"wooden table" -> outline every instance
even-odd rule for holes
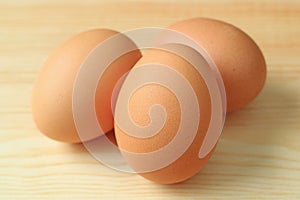
[[[300,199],[300,0],[256,0],[238,1],[232,0],[208,1],[164,1],[152,0],[142,2],[114,0],[107,1],[87,0],[83,1],[77,0],[41,0],[13,0],[0,2],[0,3],[0,199],[153,199]],[[236,25],[253,37],[263,50],[268,66],[268,76],[266,84],[262,92],[254,102],[242,110],[228,115],[225,128],[216,151],[206,167],[196,176],[184,183],[170,186],[160,185],[148,181],[137,175],[125,174],[109,169],[92,158],[81,145],[71,145],[55,142],[45,137],[36,129],[31,117],[30,100],[33,82],[41,65],[52,49],[72,35],[89,29],[103,27],[122,31],[134,28],[148,26],[157,26],[164,27],[179,20],[197,16],[205,16],[224,20]]]

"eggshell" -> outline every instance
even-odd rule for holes
[[[201,115],[196,135],[192,143],[188,148],[175,162],[171,163],[167,166],[160,169],[139,174],[146,178],[157,183],[170,184],[181,182],[193,176],[202,168],[212,155],[213,150],[203,158],[199,160],[198,153],[209,125],[211,114],[211,104],[209,92],[207,86],[202,77],[191,64],[181,57],[171,52],[159,49],[152,49],[147,51],[145,55],[138,62],[133,69],[140,68],[145,64],[158,63],[171,67],[186,80],[190,83],[197,97],[199,110],[201,111]],[[151,137],[145,138],[134,137],[128,134],[115,122],[115,131],[116,139],[120,149],[123,151],[138,153],[146,153],[156,151],[162,148],[171,142],[174,138],[177,132],[182,117],[179,102],[174,93],[167,88],[161,85],[153,83],[141,86],[134,92],[129,100],[123,98],[119,95],[116,108],[115,119],[124,111],[118,108],[120,101],[128,101],[128,107],[130,119],[138,126],[144,127],[148,125],[156,119],[150,117],[149,111],[151,106],[159,104],[164,108],[167,116],[164,124],[160,131],[155,135]],[[138,172],[139,164],[147,164],[143,157],[137,160],[132,160],[124,154],[130,166]],[[120,91],[127,89],[127,81],[132,78],[130,72]],[[140,131],[140,136],[143,136],[146,132]],[[192,106],[188,109],[194,109],[192,104],[184,106]],[[186,137],[189,137],[190,132],[186,132]],[[162,158],[156,158],[158,162]],[[160,77],[159,72],[156,76]],[[168,79],[172,80],[171,75]],[[144,77],[137,77],[142,79]],[[191,121],[196,119],[192,118]],[[158,124],[152,124],[155,126]]]
[[[171,25],[169,28],[178,31],[192,38],[206,50],[215,62],[223,78],[227,99],[227,111],[230,112],[244,107],[256,97],[262,89],[266,79],[266,65],[263,54],[255,42],[245,33],[243,31],[232,25],[218,20],[203,18],[196,18],[192,19],[184,20]]]
[[[97,29],[84,32],[77,35],[65,42],[53,51],[42,67],[34,86],[32,98],[32,112],[35,123],[42,133],[55,140],[64,142],[73,143],[82,142],[76,130],[74,122],[72,107],[72,97],[74,84],[76,77],[81,65],[93,49],[102,42],[119,33],[115,31],[106,29]],[[125,73],[131,69],[141,56],[140,51],[136,50],[121,56],[109,66],[99,81],[95,96],[96,102],[95,109],[97,113],[98,121],[104,132],[107,132],[113,129],[113,118],[111,108],[111,99],[113,87],[119,78]],[[120,45],[124,45],[129,44],[134,45],[130,39],[124,36],[123,41]],[[93,134],[84,139],[89,140],[100,135]],[[101,57],[106,55],[101,55],[98,62],[101,62]],[[111,48],[118,48],[117,45]]]

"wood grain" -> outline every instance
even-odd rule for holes
[[[182,0],[172,1],[128,1],[114,0],[106,1],[80,0],[64,1],[13,0],[0,2],[0,199],[156,199],[300,199],[300,28],[300,2],[296,0],[256,0],[238,1],[234,0],[208,1],[186,1]],[[39,133],[31,119],[30,106],[30,99],[33,81],[41,65],[53,48],[72,35],[91,28],[105,27],[122,31],[133,28],[148,26],[157,26],[164,27],[179,20],[198,16],[203,16],[221,19],[234,24],[250,34],[261,47],[265,55],[268,67],[268,76],[265,88],[255,101],[242,110],[228,115],[225,128],[215,154],[205,168],[196,176],[184,183],[170,186],[158,185],[135,175],[124,174],[107,168],[93,159],[81,145],[67,145],[50,140]]]

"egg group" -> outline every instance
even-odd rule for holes
[[[235,111],[249,104],[259,93],[262,89],[266,79],[266,64],[262,53],[257,44],[245,32],[230,24],[217,20],[205,18],[195,18],[178,22],[164,29],[186,38],[200,48],[195,49],[191,46],[178,43],[174,41],[170,43],[172,36],[164,32],[153,41],[161,41],[160,45],[144,50],[142,55],[135,41],[123,34],[109,29],[98,29],[80,33],[56,48],[43,65],[34,86],[32,100],[32,111],[34,120],[39,130],[47,136],[55,140],[70,143],[86,142],[108,133],[111,141],[116,144],[128,164],[135,172],[152,181],[163,184],[170,184],[182,182],[197,174],[205,165],[213,154],[223,126],[226,112]],[[125,49],[130,46],[132,50],[120,55],[107,65],[97,82],[94,93],[78,93],[78,88],[82,91],[88,91],[92,77],[88,75],[82,77],[82,69],[91,65],[97,68],[105,60],[120,49]],[[92,121],[90,112],[94,112],[102,132],[93,132],[87,123],[86,127],[79,133],[79,128],[76,119],[78,115],[87,122]],[[116,35],[118,39],[110,46],[106,46],[99,50],[103,44]],[[114,128],[115,140],[111,133]],[[79,106],[80,112],[76,110]]]

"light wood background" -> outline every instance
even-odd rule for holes
[[[240,1],[236,0],[204,1],[160,1],[156,0],[140,1],[111,0],[107,1],[94,0],[49,0],[45,1],[35,0],[0,0],[0,199],[163,199],[300,199],[300,0],[252,0]],[[159,26],[164,27],[179,20],[198,16],[203,16],[221,19],[234,24],[250,34],[261,47],[265,55],[268,67],[268,77],[265,87],[257,99],[243,110],[228,115],[225,128],[215,154],[204,169],[196,176],[184,183],[170,186],[159,185],[148,181],[137,175],[124,174],[107,168],[92,158],[81,145],[69,145],[56,142],[45,137],[36,129],[31,117],[30,99],[33,82],[41,65],[53,48],[74,34],[93,28],[112,28],[120,31],[147,26]]]

